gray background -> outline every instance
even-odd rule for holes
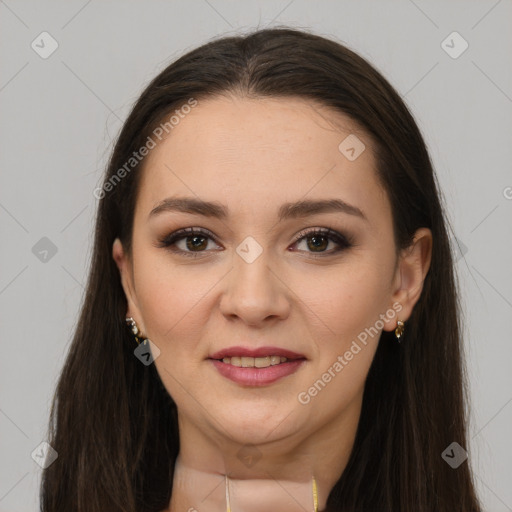
[[[511,189],[512,75],[510,64],[512,1],[331,1],[309,2],[305,0],[261,1],[198,0],[184,1],[116,1],[82,0],[62,2],[0,0],[1,77],[0,81],[1,129],[0,220],[2,239],[0,257],[1,370],[0,375],[0,512],[37,510],[41,469],[30,456],[44,439],[51,397],[73,333],[87,274],[96,201],[92,192],[99,182],[111,146],[131,106],[146,83],[176,57],[219,34],[231,34],[280,23],[305,28],[348,44],[380,69],[403,96],[416,117],[429,146],[460,247],[457,264],[463,295],[467,355],[472,399],[469,456],[486,509],[493,512],[512,511],[512,439],[512,374],[511,370],[512,292]],[[455,30],[470,44],[467,50],[455,59],[448,54],[441,43]],[[45,60],[31,48],[31,42],[48,52],[51,41],[38,36],[45,30],[58,42],[58,49]],[[452,52],[461,50],[461,40],[447,40]]]

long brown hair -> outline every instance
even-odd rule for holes
[[[44,472],[41,487],[41,511],[46,512],[66,511],[85,512],[158,512],[168,506],[171,497],[174,465],[179,449],[176,405],[164,387],[153,364],[146,367],[135,358],[133,338],[125,323],[126,300],[112,253],[112,243],[118,236],[129,253],[131,248],[132,225],[140,173],[144,160],[126,168],[132,155],[145,145],[156,127],[175,110],[193,100],[232,93],[253,97],[297,97],[316,101],[348,116],[362,126],[374,141],[379,176],[391,202],[396,249],[407,248],[416,229],[427,226],[433,232],[432,262],[420,297],[408,321],[402,344],[397,343],[393,333],[383,331],[366,383],[358,429],[349,462],[327,499],[327,510],[351,512],[481,512],[468,460],[454,470],[440,455],[454,441],[467,449],[467,386],[461,336],[460,311],[454,263],[439,186],[422,136],[409,110],[393,87],[365,60],[336,41],[285,27],[255,31],[245,36],[217,38],[179,58],[160,73],[144,90],[123,126],[111,156],[100,193],[90,271],[78,324],[58,383],[50,415],[48,441],[59,456]]]

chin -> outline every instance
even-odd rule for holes
[[[225,433],[236,442],[243,444],[252,444],[265,443],[289,436],[300,429],[301,422],[294,415],[291,407],[288,408],[280,406],[278,411],[273,407],[266,408],[262,405],[257,406],[248,404],[244,407],[237,407],[232,409],[233,414],[217,415],[215,416],[219,423],[225,427]],[[259,411],[254,410],[256,406],[259,407]]]

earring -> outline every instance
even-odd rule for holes
[[[397,326],[395,330],[395,335],[399,343],[400,343],[400,339],[402,336],[404,332],[404,322],[403,322],[399,320],[397,322]]]
[[[140,344],[140,341],[139,336],[140,332],[136,324],[135,320],[131,317],[128,317],[125,319],[127,324],[130,328],[134,336],[137,343],[138,344]],[[143,342],[145,346],[148,342],[148,339],[146,338]]]

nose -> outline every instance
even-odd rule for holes
[[[292,293],[280,276],[277,268],[272,268],[272,264],[266,256],[265,250],[257,259],[251,262],[246,261],[236,253],[234,254],[232,270],[224,281],[224,289],[220,303],[220,310],[225,317],[232,319],[238,318],[249,326],[263,326],[272,320],[276,321],[283,320],[288,317],[290,310],[290,298]]]

